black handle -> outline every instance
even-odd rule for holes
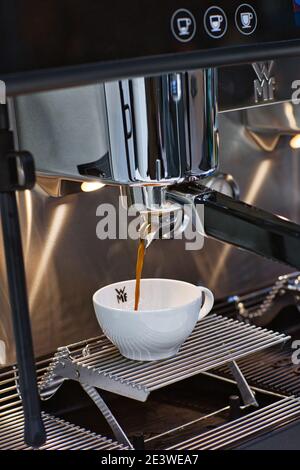
[[[5,250],[7,273],[12,314],[17,356],[19,376],[19,385],[22,399],[24,414],[24,437],[26,444],[34,448],[40,447],[46,440],[46,435],[43,422],[42,423],[40,404],[38,392],[30,323],[25,274],[21,237],[16,196],[14,192],[0,193],[3,238]]]
[[[260,209],[247,204],[206,188],[202,188],[202,194],[196,196],[195,204],[204,204],[204,226],[206,235],[210,236],[221,241],[229,243],[238,247],[272,260],[281,262],[300,270],[300,226],[294,223]],[[193,189],[192,184],[187,188],[190,193]],[[199,193],[199,187],[194,190]]]
[[[34,163],[32,155],[27,152],[15,152],[13,134],[9,129],[9,119],[7,106],[1,103],[0,108],[0,203],[2,222],[3,239],[5,251],[6,265],[9,293],[16,347],[19,377],[19,384],[24,414],[24,439],[26,444],[34,448],[40,447],[46,440],[45,428],[41,416],[41,410],[37,384],[33,349],[30,322],[22,244],[18,209],[15,191],[20,190],[30,189],[34,186],[35,178]]]
[[[34,163],[32,155],[27,152],[14,152],[14,143],[13,134],[9,129],[9,117],[6,105],[0,105],[0,203],[2,222],[3,239],[5,251],[8,284],[18,364],[19,384],[24,414],[24,439],[26,444],[34,448],[40,447],[46,440],[46,435],[41,416],[40,403],[37,384],[29,312],[21,235],[15,191],[20,190],[30,189],[34,186],[35,178]]]
[[[46,435],[41,416],[40,402],[37,387],[36,375],[31,332],[24,265],[18,211],[15,192],[0,194],[3,238],[5,250],[7,274],[16,346],[19,374],[19,385],[22,398],[24,414],[24,426],[25,440],[26,444],[32,447],[37,448],[46,442]]]

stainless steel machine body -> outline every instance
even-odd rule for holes
[[[151,448],[191,449],[235,447],[253,437],[279,429],[299,424],[299,400],[294,376],[300,372],[291,363],[293,344],[289,343],[283,353],[263,349],[296,338],[299,333],[299,273],[286,274],[300,266],[299,159],[299,50],[300,6],[298,0],[252,0],[251,5],[221,0],[218,8],[205,0],[195,7],[193,0],[184,10],[172,0],[165,0],[156,11],[148,0],[132,0],[130,11],[135,11],[135,28],[126,3],[112,0],[104,8],[92,0],[84,2],[63,0],[28,1],[26,7],[18,0],[5,5],[1,0],[0,28],[5,46],[0,49],[0,76],[8,86],[10,123],[14,134],[16,148],[29,150],[35,157],[38,181],[34,191],[18,195],[31,316],[36,356],[48,355],[38,362],[38,374],[45,419],[50,439],[46,445],[52,449],[51,432],[85,443],[92,441],[97,448],[119,446],[101,436],[111,436],[110,431],[97,428],[98,435],[86,433],[85,427],[95,431],[95,409],[65,417],[68,411],[48,398],[65,379],[72,379],[72,397],[82,369],[85,378],[82,387],[107,420],[116,438],[131,448],[132,444],[106,404],[106,399],[127,412],[132,404],[121,399],[137,395],[126,393],[127,386],[155,393],[155,407],[150,403],[130,414],[128,427],[133,434],[135,417],[165,410],[161,403],[168,403],[168,428],[154,429],[143,419],[149,434],[142,442]],[[158,214],[157,234],[161,231],[163,214],[169,213],[173,232],[180,207],[187,202],[194,212],[199,205],[204,211],[203,229],[207,238],[201,251],[186,251],[184,240],[156,241],[148,250],[144,276],[178,278],[210,287],[216,295],[216,316],[212,315],[203,331],[198,328],[177,360],[147,368],[141,364],[127,364],[101,335],[93,313],[92,294],[97,288],[115,281],[134,277],[136,240],[126,240],[119,220],[110,239],[98,239],[98,224],[104,207],[116,215],[124,210],[124,198],[119,201],[119,185],[132,202],[143,203],[142,214]],[[0,396],[0,428],[6,433],[0,447],[23,445],[18,369],[14,368],[15,352],[9,310],[4,262],[0,257],[1,292],[0,351]],[[213,391],[198,399],[202,380],[213,381]],[[198,360],[211,345],[206,342],[210,336],[217,342],[199,368]],[[58,372],[46,393],[43,386],[46,378],[53,378],[54,371]],[[117,379],[112,385],[106,375],[118,370]],[[237,383],[245,404],[235,396]],[[209,431],[210,419],[216,418],[214,431]],[[171,393],[161,390],[162,385],[172,385]],[[173,419],[181,408],[183,421]],[[82,396],[73,408],[81,411]],[[86,188],[99,188],[97,192],[85,193]],[[206,399],[211,399],[217,407],[210,408]],[[120,379],[124,390],[114,389]],[[109,369],[101,373],[108,357]],[[64,393],[68,384],[64,382],[59,393]],[[281,323],[281,310],[288,309]],[[52,419],[59,414],[67,421]],[[257,375],[252,373],[261,360]],[[16,440],[10,438],[17,429]],[[198,425],[204,424],[200,435]]]
[[[81,193],[79,183],[71,190],[60,181],[79,180],[77,165],[81,162],[87,165],[98,160],[99,155],[109,155],[109,142],[103,85],[98,85],[19,96],[11,105],[20,146],[30,149],[36,157],[41,187],[37,187],[35,192],[19,196],[24,238],[24,245],[37,355],[51,351],[60,345],[81,339],[82,328],[89,337],[96,326],[90,299],[97,287],[116,280],[133,277],[136,252],[135,242],[122,240],[97,240],[96,227],[99,220],[96,214],[99,203],[111,203],[117,207],[119,189],[107,186],[95,193]],[[290,139],[298,133],[299,109],[288,100],[289,84],[277,78],[278,94],[286,100],[282,103],[257,107],[253,95],[244,97],[245,110],[234,110],[233,95],[226,93],[235,76],[243,72],[245,66],[234,68],[229,80],[225,69],[219,69],[219,96],[220,110],[215,121],[219,123],[220,145],[220,173],[232,175],[239,186],[241,200],[300,223],[298,190],[299,184],[297,151],[290,147]],[[218,298],[267,283],[271,277],[287,272],[287,268],[207,238],[203,251],[197,252],[185,252],[183,241],[159,242],[148,252],[145,275],[172,277],[206,284],[213,289]],[[5,314],[1,324],[4,364],[14,360],[13,348],[4,283],[2,303]],[[274,71],[276,77],[281,77],[283,68],[293,67],[294,59],[275,62]],[[271,140],[277,142],[270,152],[265,147]],[[68,261],[63,264],[58,263],[62,256]],[[211,186],[211,178],[203,182]],[[196,153],[201,164],[201,152]],[[254,130],[260,141],[253,138]],[[94,175],[84,178],[95,180]],[[259,124],[253,129],[253,121]],[[253,70],[250,63],[247,70]],[[66,194],[59,198],[51,197]],[[48,334],[49,327],[53,334]]]

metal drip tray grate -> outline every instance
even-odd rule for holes
[[[47,436],[47,443],[38,450],[126,450],[126,447],[111,440],[91,432],[45,413],[42,414]],[[21,407],[20,407],[9,413],[0,413],[0,450],[30,450],[31,448],[24,444],[24,425],[23,412]]]
[[[31,450],[24,442],[24,422],[22,406],[16,383],[18,372],[16,368],[10,368],[0,372],[0,450]],[[45,450],[124,450],[128,448],[112,440],[79,427],[59,418],[43,413],[42,415],[46,430],[47,436],[47,443],[40,449]],[[38,376],[50,362],[46,360],[40,362],[38,366]]]
[[[170,447],[166,450],[179,450],[177,451],[187,450],[191,451],[196,450],[214,450],[230,448],[234,447],[245,440],[270,431],[281,425],[287,424],[300,417],[300,400],[295,398],[286,398],[275,403],[269,406],[252,413],[245,417],[238,419],[231,423],[223,425],[214,430],[209,431]]]
[[[242,358],[262,350],[285,342],[290,339],[286,335],[277,333],[223,317],[215,315],[211,315],[197,325],[193,333],[183,346],[176,357],[168,360],[145,363],[132,361],[122,357],[118,351],[107,338],[103,336],[87,342],[59,349],[41,383],[42,394],[53,393],[61,384],[60,377],[76,380],[88,385],[141,401],[145,401],[151,392],[165,387],[182,380]]]
[[[271,349],[266,351],[262,351],[252,356],[240,360],[238,364],[242,372],[251,386],[275,393],[285,396],[293,396],[300,397],[300,366],[293,364],[292,359],[293,351],[289,345],[282,351]],[[216,374],[226,378],[231,378],[231,373],[229,368],[225,365],[215,370]]]

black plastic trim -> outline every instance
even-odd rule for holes
[[[232,48],[223,48],[213,51],[201,51],[176,54],[172,54],[143,58],[91,64],[54,69],[27,72],[21,75],[17,74],[0,76],[0,79],[6,82],[8,96],[12,96],[40,91],[83,85],[100,82],[139,76],[150,76],[168,72],[190,70],[198,68],[215,67],[290,56],[300,55],[300,40],[292,40],[283,42],[271,43],[266,43],[262,45],[241,46]]]

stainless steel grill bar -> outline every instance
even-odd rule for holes
[[[191,366],[195,363],[197,367],[199,366],[205,368],[213,368],[215,363],[218,363],[220,359],[226,355],[227,357],[227,362],[234,360],[230,353],[228,355],[228,349],[225,345],[219,348],[215,348],[217,353],[213,356],[215,359],[207,360],[212,357],[211,353],[203,356],[201,352],[193,357],[189,360],[181,360],[177,362],[175,366],[170,368],[166,373],[167,374],[175,369],[177,373],[187,366]],[[152,375],[143,380],[145,375],[143,373],[143,377],[139,376],[139,380],[141,380],[143,385],[149,385],[149,388],[152,388],[157,382],[151,382]],[[236,347],[235,352],[239,352],[238,344],[234,346]],[[249,348],[246,349],[246,352],[251,349],[252,343]],[[268,343],[262,342],[264,343],[259,342],[259,344],[264,345]],[[155,370],[154,375],[158,375],[159,371],[156,372]],[[160,380],[164,375],[159,374]],[[201,349],[201,343],[198,348]],[[256,342],[254,345],[258,343]]]
[[[193,351],[199,351],[199,341],[204,339],[203,349],[200,351],[212,350],[212,340],[215,343],[219,343],[220,337],[224,342],[224,338],[226,334],[226,342],[236,338],[245,338],[249,336],[249,332],[248,329],[245,333],[239,332],[232,332],[232,326],[230,325],[225,328],[221,328],[216,331],[210,335],[205,332],[198,335],[195,334],[182,348],[180,357],[183,358],[190,355]],[[145,363],[134,363],[137,365],[132,365],[128,374],[124,374],[124,370],[128,369],[128,362],[126,359],[121,361],[127,363],[119,368],[118,366],[121,362],[120,360],[115,367],[110,368],[110,373],[116,375],[116,377],[119,372],[122,378],[123,379],[130,378],[130,375],[136,371],[141,370],[145,371],[148,368],[153,368],[151,363],[146,366],[145,367]],[[172,364],[173,359],[162,362],[164,363],[159,364],[163,367],[167,364]],[[261,337],[265,337],[265,333],[261,333]],[[249,327],[255,331],[255,327]],[[195,347],[191,346],[195,345]],[[98,369],[98,362],[97,367]]]
[[[16,379],[17,377],[16,368],[0,373],[0,450],[32,450],[24,444],[24,421],[22,405],[18,393],[12,393],[16,391]],[[43,418],[47,433],[47,443],[41,448],[44,450],[61,450],[74,449],[79,450],[83,449],[114,450],[128,449],[123,445],[101,436],[44,413]],[[49,364],[51,357],[46,361],[40,361],[41,369],[38,369],[38,375],[44,374],[49,368],[44,366]],[[81,353],[82,349],[77,352]]]
[[[237,435],[233,436],[231,434],[230,439],[224,439],[216,444],[213,444],[213,450],[217,450],[223,447],[234,443],[237,439],[237,436],[241,440],[246,438],[254,434],[257,434],[265,430],[270,429],[270,426],[274,427],[282,423],[286,423],[292,418],[299,417],[299,411],[295,411],[285,414],[280,413],[278,418],[273,416],[269,419],[261,423],[256,427],[251,429],[245,430],[238,436]],[[209,447],[203,448],[203,450],[207,449],[211,446],[209,444]]]
[[[13,429],[15,427],[19,426],[20,424],[23,425],[23,415],[21,412],[19,416],[8,417],[10,418],[6,420],[1,423],[0,429],[3,430],[7,429],[7,428],[9,424],[9,430]]]
[[[258,387],[266,391],[279,393],[285,396],[300,396],[300,367],[292,363],[292,349],[288,346],[282,351],[278,351],[273,348],[269,351],[262,351],[250,357],[244,358],[239,361],[239,366],[249,382],[254,387]],[[225,377],[229,377],[229,371],[226,365],[214,371],[218,376]]]
[[[58,447],[62,450],[67,450],[72,448],[73,451],[73,446],[79,447],[80,450],[82,450],[82,446],[86,446],[91,447],[95,442],[95,436],[81,436],[80,432],[74,432],[66,436],[56,436],[56,438],[50,439],[49,443],[42,447],[41,450],[48,450],[53,447]],[[101,440],[102,447],[105,443],[105,440]]]
[[[88,442],[91,443],[91,440],[95,440],[94,436],[83,435],[77,430],[68,431],[63,433],[63,435],[59,434],[61,431],[59,427],[54,429],[48,440],[47,438],[47,444],[43,446],[40,450],[47,450],[54,446],[58,447],[62,450],[66,450],[80,442],[80,446]]]
[[[52,362],[51,366],[41,382],[43,393],[59,377],[72,378],[86,384],[139,400],[144,401],[151,392],[197,374],[223,365],[259,351],[285,342],[289,339],[287,336],[213,314],[199,324],[191,336],[182,347],[177,357],[168,360],[145,363],[128,360],[121,356],[115,347],[103,336],[91,345],[86,340],[84,350],[82,350],[76,346],[76,354],[70,345],[60,349]]]
[[[16,393],[0,398],[0,404],[8,401],[14,398],[17,398],[18,397],[18,393]]]
[[[12,402],[5,405],[2,405],[1,408],[1,413],[3,414],[4,412],[2,410],[7,410],[11,408],[13,408],[14,409],[16,405],[20,404],[20,400],[19,400]],[[8,413],[11,411],[7,411]]]
[[[217,346],[218,341],[211,343],[208,347],[206,341],[202,343],[198,343],[197,348],[193,348],[189,351],[181,356],[179,360],[175,364],[171,366],[172,362],[169,362],[170,366],[166,373],[168,373],[182,364],[187,365],[196,361],[201,357],[201,363],[203,364],[207,363],[207,366],[210,367],[208,360],[212,358],[212,354],[211,350],[213,346],[215,353],[213,356],[213,362],[217,361],[225,355],[231,359],[230,355],[239,350],[245,346],[244,338],[236,339],[236,336],[234,339],[235,342],[230,344],[230,349],[227,347],[225,341],[221,346]],[[142,373],[138,375],[139,380],[144,384],[151,383],[152,376],[158,374],[160,369],[164,369],[164,364],[162,364],[155,370],[153,370],[152,375],[149,371],[150,367],[144,369]],[[269,340],[264,340],[260,338],[257,339],[249,340],[247,349],[251,350],[253,346],[268,344]],[[137,376],[133,373],[126,376],[122,375],[122,378],[134,379]],[[186,359],[193,353],[197,353],[189,360]],[[207,354],[203,354],[204,350],[209,352]]]
[[[198,363],[198,355],[192,363],[196,365],[190,369],[191,375],[189,376],[195,375],[196,372],[195,367],[197,370],[200,365],[202,371],[210,370],[218,365],[222,359],[222,353],[216,357],[217,358],[209,362],[202,361]],[[227,356],[226,362],[229,362],[235,360],[241,356],[246,353],[251,353],[252,348],[248,348],[240,351],[238,348],[234,356],[234,357]],[[145,385],[152,390],[156,390],[160,385],[162,379],[165,375],[159,377],[156,381],[152,382],[145,381]],[[176,369],[176,374],[180,374],[185,371],[186,366],[190,367],[192,362],[188,361],[188,363],[182,364],[182,367]],[[259,343],[263,346],[267,346],[268,343],[264,342],[265,343]],[[168,385],[173,382],[168,381]],[[281,342],[277,343],[280,344]],[[223,352],[226,353],[226,351]]]
[[[99,441],[107,442],[107,439],[101,436],[96,435],[96,434],[89,431],[84,430],[84,433],[81,431],[83,431],[80,427],[73,424],[68,423],[58,418],[55,418],[55,425],[58,430],[58,428],[65,431],[66,435],[70,436],[71,438],[74,434],[78,434],[84,437],[91,437],[101,440]],[[49,415],[50,421],[51,423],[51,418]],[[47,444],[45,445],[48,445],[48,441]]]
[[[22,415],[22,406],[21,408],[20,403],[17,404],[20,406],[15,407],[14,409],[8,412],[6,411],[0,413],[0,421],[1,423],[5,423],[7,420],[17,418],[21,415]]]
[[[37,361],[36,363],[37,371],[38,372],[43,370],[42,365],[46,365],[45,366],[44,370],[45,368],[46,370],[52,357],[48,357]],[[2,370],[0,376],[1,379],[10,376],[14,377],[15,372],[18,372],[17,366],[13,366],[15,367],[8,369],[10,370]],[[1,382],[0,380],[0,384],[1,386]]]
[[[4,373],[5,374],[0,374],[0,385],[1,394],[3,393],[2,391],[2,387],[8,384],[12,384],[11,387],[15,389],[15,381],[19,379],[19,377],[16,368],[16,372],[12,371]],[[44,373],[48,371],[49,365],[51,358],[49,358],[45,367],[37,369],[37,375],[38,379],[42,377]],[[5,376],[9,378],[2,380],[1,379],[3,377]],[[43,361],[44,364],[47,361]],[[38,362],[37,365],[39,364]]]
[[[20,442],[21,444],[26,446],[24,443],[24,438],[22,434],[23,432],[24,426],[24,422],[20,423],[16,426],[12,426],[4,432],[2,431],[1,435],[1,439],[0,448],[6,448],[9,442],[10,442],[12,438],[16,444]],[[51,431],[53,427],[54,429],[54,433],[57,426],[55,423],[51,423],[47,422],[47,443],[48,441],[48,429],[49,431],[49,438],[51,441]]]
[[[1,438],[1,445],[3,441],[4,443],[4,439],[2,439],[3,436],[7,436],[14,435],[17,429],[19,428],[23,428],[24,420],[23,422],[23,418],[24,417],[20,418],[18,422],[9,425],[9,427],[3,428],[7,430],[6,431],[2,431]],[[46,426],[47,424],[47,430],[49,430],[48,436],[51,436],[51,429],[60,426],[59,424],[50,417],[44,414],[43,419],[43,420]],[[70,431],[71,427],[68,427],[67,430]],[[22,436],[20,436],[20,437],[22,441]]]
[[[17,410],[22,410],[22,405],[20,400],[17,401],[11,404],[12,409],[13,407],[13,412],[17,412]],[[4,406],[0,408],[0,418],[8,414],[12,415],[12,410],[8,410],[7,411],[6,406]]]
[[[15,391],[16,389],[15,385],[12,385],[12,386],[5,388],[1,389],[1,394],[5,394],[12,391]]]
[[[80,450],[83,450],[83,447],[88,447],[92,445],[95,441],[95,436],[87,436],[81,437],[80,432],[75,432],[71,435],[65,436],[62,437],[58,435],[56,430],[56,439],[49,440],[49,444],[47,444],[39,450],[47,450],[51,449],[54,445],[55,447],[59,446],[60,450],[68,450],[71,446],[73,451],[75,446]],[[103,445],[105,441],[103,439],[102,444]]]
[[[65,421],[51,416],[47,414],[43,413],[43,419],[47,432],[47,442],[40,450],[68,450],[95,449],[100,450],[111,449],[126,449],[126,447],[111,440],[71,424]],[[0,450],[31,450],[24,444],[23,435],[23,430],[24,426],[23,415],[20,410],[8,417],[8,421],[1,424],[1,429]]]
[[[258,422],[254,427],[250,426],[246,429],[241,430],[239,434],[232,434],[225,438],[215,441],[213,441],[202,447],[201,450],[210,450],[208,449],[217,450],[223,448],[240,440],[240,441],[252,435],[265,431],[282,423],[286,423],[292,418],[299,417],[300,410],[287,412],[283,410],[275,416],[272,415],[269,419]],[[190,448],[194,450],[198,446]]]
[[[0,450],[31,450],[24,442],[24,419],[22,405],[19,395],[16,393],[16,380],[17,376],[15,368],[0,374]],[[62,420],[43,413],[43,419],[47,432],[47,443],[40,449],[47,450],[63,450],[74,449],[79,450],[83,449],[112,450],[116,450],[127,449],[127,447],[104,437],[91,432]],[[43,374],[48,368],[45,361],[39,361],[42,367],[37,373]]]
[[[210,340],[214,341],[214,343],[218,343],[222,340],[224,343],[228,343],[230,340],[248,338],[249,336],[249,331],[244,332],[246,333],[238,332],[230,333],[232,327],[230,326],[228,330],[222,331],[220,335],[218,330],[211,338],[209,335],[202,335],[204,340],[202,345],[199,341],[189,341],[187,345],[182,347],[180,357],[185,357],[191,353],[199,350],[199,343],[206,349],[203,350],[208,350],[212,349],[211,342]],[[134,372],[139,369],[145,370],[145,364],[135,363],[136,365],[132,366],[131,369]],[[254,337],[262,338],[266,339],[266,335],[263,333],[260,334],[258,332]],[[173,362],[173,360],[167,360],[160,364],[162,367]],[[150,368],[154,365],[151,363],[146,368]],[[113,368],[110,372],[115,374],[115,370]],[[226,339],[224,339],[224,334],[226,334]],[[281,334],[277,336],[281,339]],[[124,378],[124,374],[122,372],[122,378]],[[193,347],[194,343],[196,345]]]
[[[271,415],[269,409],[266,413],[261,411],[255,417],[255,425],[260,425],[262,422],[266,424],[278,416],[282,416],[283,412],[295,411],[295,404],[293,403],[288,404],[284,403],[271,409]],[[238,432],[243,434],[245,430],[249,429],[254,420],[252,416],[247,419],[229,427],[227,425],[225,440],[228,436],[230,437]],[[208,435],[203,437],[203,443],[214,443],[215,441],[222,442],[224,434],[223,435],[224,430],[219,429],[216,433]],[[298,412],[300,409],[298,406]]]
[[[183,450],[187,449],[192,450],[216,450],[238,442],[251,435],[266,431],[278,425],[289,421],[289,420],[300,416],[300,400],[293,398],[286,398],[276,403],[252,413],[246,417],[241,418],[229,424],[222,425],[218,429],[206,432],[201,435],[192,438],[168,448],[168,450]]]
[[[77,358],[77,357],[72,354],[72,357],[77,359],[77,363],[87,365],[93,364],[92,365],[96,364],[100,369],[102,365],[106,366],[109,364],[107,359],[113,361],[116,356],[119,359],[118,364],[126,363],[126,361],[128,365],[128,360],[121,357],[116,349],[112,344],[108,342],[107,347],[104,352],[103,349],[87,356]],[[206,329],[205,333],[203,329],[199,332],[195,331],[189,340],[189,343],[192,343],[194,338],[197,338],[197,332],[199,336],[203,336],[210,330]],[[137,367],[144,367],[144,363],[135,362]],[[215,325],[212,325],[211,331],[215,329]],[[231,328],[226,324],[228,332]],[[216,316],[212,315],[210,321]],[[108,370],[112,373],[113,368]],[[183,351],[185,346],[184,345],[182,349]]]
[[[262,393],[263,395],[267,395],[276,399],[282,399],[286,397],[284,394],[277,392],[264,389],[257,386],[251,385],[251,390],[254,392],[258,393]],[[208,372],[204,372],[203,375],[215,379],[217,379],[225,383],[234,384],[236,384],[236,380],[232,377],[226,377],[222,375],[222,376],[216,371],[212,371]]]

